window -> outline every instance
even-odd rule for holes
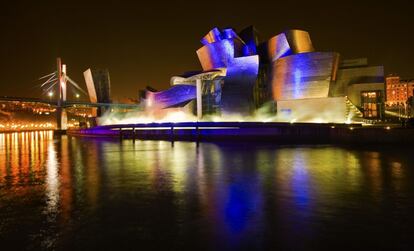
[[[381,117],[381,91],[365,91],[361,92],[361,106],[363,110],[363,113],[365,118],[369,118],[376,119]]]

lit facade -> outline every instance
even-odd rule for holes
[[[223,80],[221,99],[221,111],[222,115],[229,114],[249,115],[254,111],[253,88],[256,82],[259,69],[259,55],[256,54],[256,44],[248,44],[232,29],[219,30],[218,28],[213,28],[201,41],[203,46],[196,51],[201,65],[204,71],[208,71],[222,68],[226,68],[226,74]]]
[[[312,98],[327,98],[329,95],[329,90],[332,82],[336,80],[336,69],[338,64],[339,54],[330,52],[315,52],[311,53],[302,53],[281,58],[272,63],[272,70],[273,74],[272,79],[273,100],[286,100]]]
[[[391,109],[393,108],[405,106],[408,99],[413,96],[414,92],[414,80],[401,80],[399,76],[391,75],[390,75],[386,77],[386,106]]]
[[[385,107],[384,106],[385,99],[384,68],[383,66],[373,66],[368,64],[368,58],[357,58],[359,59],[345,60],[341,60],[339,67],[336,81],[331,90],[330,95],[335,97],[346,96],[352,104],[358,107],[365,119],[380,120],[384,118]]]
[[[343,60],[337,52],[316,51],[312,43],[309,33],[301,30],[289,30],[281,33],[263,42],[259,41],[255,28],[251,26],[237,33],[232,29],[224,29],[214,28],[201,39],[202,47],[196,51],[202,70],[171,78],[171,88],[163,91],[157,91],[149,90],[143,95],[147,109],[163,109],[181,106],[199,104],[193,113],[202,114],[213,113],[220,116],[234,115],[253,116],[260,107],[270,104],[278,117],[285,121],[311,122],[318,120],[342,123],[348,121],[353,121],[363,117],[370,119],[381,119],[383,114],[384,88],[384,71],[382,66],[369,66],[366,59]]]

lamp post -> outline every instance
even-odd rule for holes
[[[50,102],[54,94],[51,90],[50,92],[48,92],[49,100]]]
[[[79,93],[75,93],[75,97],[77,101],[79,100],[80,96],[80,94]],[[80,127],[81,123],[81,118],[82,117],[78,116],[78,127]],[[76,110],[75,113],[76,115]]]

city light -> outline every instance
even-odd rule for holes
[[[0,127],[2,131],[22,131],[41,130],[50,130],[55,128],[55,125],[51,123],[47,122],[41,123],[30,123],[32,124],[21,122],[17,122],[15,123],[0,123]]]
[[[410,233],[414,226],[414,70],[410,59],[414,57],[410,1],[379,1],[371,3],[367,1],[274,1],[127,1],[96,2],[50,1],[22,4],[17,1],[5,1],[1,6],[2,42],[0,88],[0,244],[5,250],[84,249],[126,250],[141,247],[152,250],[202,249],[209,250],[336,250],[414,250],[414,237]]]

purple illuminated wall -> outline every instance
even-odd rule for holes
[[[152,92],[147,90],[146,96],[147,102],[147,106],[150,108],[162,109],[176,106],[190,101],[196,99],[196,86],[192,85],[176,85],[164,91],[156,92]]]
[[[323,98],[328,97],[331,82],[335,80],[336,73],[338,64],[339,54],[332,52],[313,52],[309,53],[305,53],[297,54],[281,58],[273,62],[272,67],[273,74],[272,83],[273,96],[274,100],[288,100],[310,98]]]
[[[227,69],[227,75],[224,79],[224,84],[222,90],[222,98],[221,105],[223,114],[237,113],[238,114],[251,114],[254,109],[253,88],[257,78],[259,61],[259,57],[256,55],[254,56],[235,58]]]
[[[256,48],[255,40],[252,38],[248,40],[249,44],[242,40],[233,29],[223,29],[219,35],[217,27],[206,35],[202,40],[204,46],[197,50],[197,54],[204,71],[220,68],[227,68],[227,71],[222,90],[221,101],[221,112],[224,114],[243,114],[247,115],[251,113],[254,107],[253,92],[253,87],[256,82],[259,68],[259,59],[258,55],[254,55]],[[245,31],[244,37],[249,36]]]

